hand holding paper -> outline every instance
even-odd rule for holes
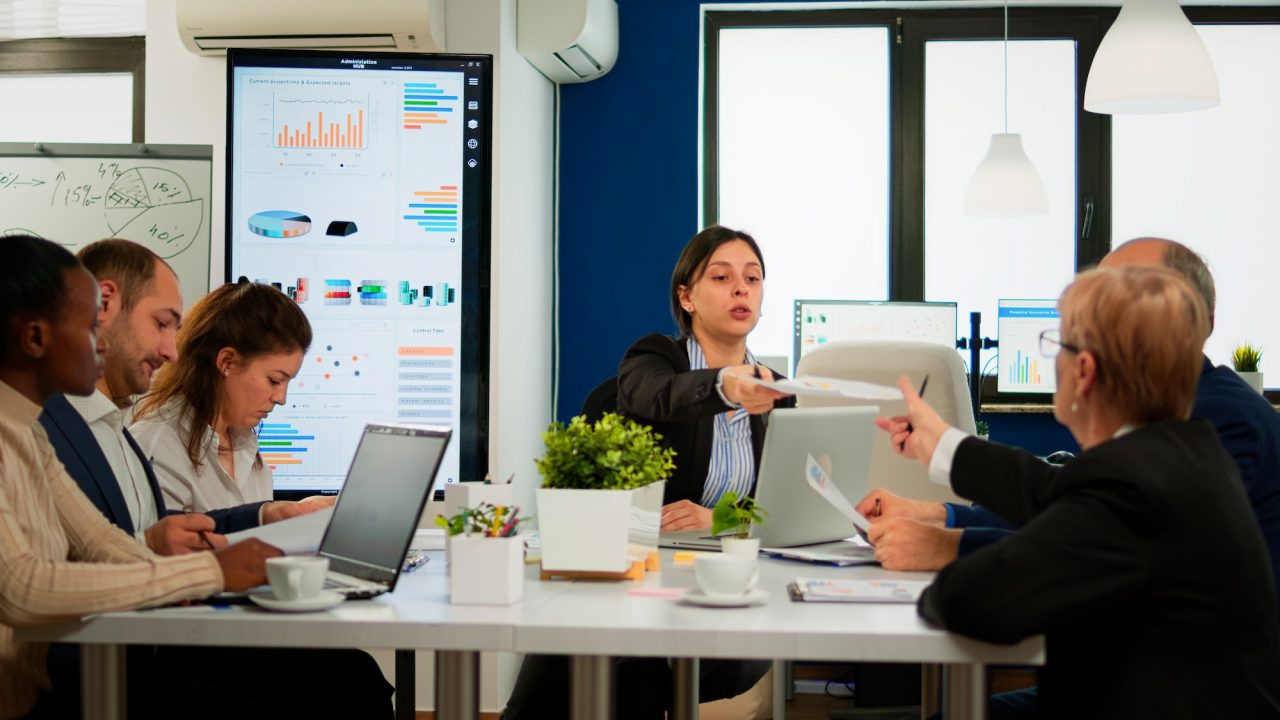
[[[786,394],[826,397],[842,397],[875,400],[894,400],[902,398],[903,394],[898,388],[866,382],[815,376],[803,376],[795,378],[771,381],[748,378],[744,379]]]

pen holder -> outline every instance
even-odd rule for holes
[[[447,541],[449,558],[450,603],[454,604],[509,605],[522,599],[524,578],[523,540],[520,536],[504,537],[489,537],[473,534],[448,536]]]
[[[514,489],[512,483],[490,484],[478,482],[463,482],[446,485],[445,490],[443,515],[447,518],[458,514],[462,509],[478,507],[482,503],[509,507],[514,504]]]

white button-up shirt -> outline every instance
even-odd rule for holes
[[[119,485],[135,529],[135,537],[145,544],[145,530],[158,521],[158,508],[149,486],[143,461],[132,448],[123,434],[124,427],[131,419],[132,414],[130,408],[120,408],[98,389],[89,397],[65,396],[69,403],[87,423]]]

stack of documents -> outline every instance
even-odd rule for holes
[[[794,601],[826,602],[914,603],[931,581],[856,579],[820,579],[798,578],[788,585],[788,592]]]

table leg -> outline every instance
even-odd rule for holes
[[[84,717],[102,720],[123,720],[127,717],[126,702],[127,698],[126,681],[125,645],[107,645],[85,644],[81,646],[81,675],[82,709]]]
[[[944,669],[944,716],[949,720],[984,720],[986,716],[988,693],[986,667],[980,664],[947,664]]]
[[[790,689],[788,685],[791,666],[790,662],[785,660],[774,660],[772,667],[773,672],[772,695],[773,720],[785,720],[786,706]]]
[[[942,666],[937,664],[923,664],[921,679],[922,684],[921,693],[921,716],[922,720],[929,718],[938,713],[941,709],[942,676],[943,672]]]
[[[672,668],[674,687],[672,720],[696,720],[698,716],[699,682],[699,661],[695,658],[673,658],[672,663]]]
[[[570,720],[605,720],[613,718],[614,693],[613,660],[608,656],[573,656],[570,660],[571,667],[570,696]]]
[[[416,716],[416,656],[414,650],[396,650],[394,655],[395,661],[395,720],[414,720]]]
[[[435,651],[435,717],[439,720],[477,720],[479,713],[479,653],[475,651]]]

